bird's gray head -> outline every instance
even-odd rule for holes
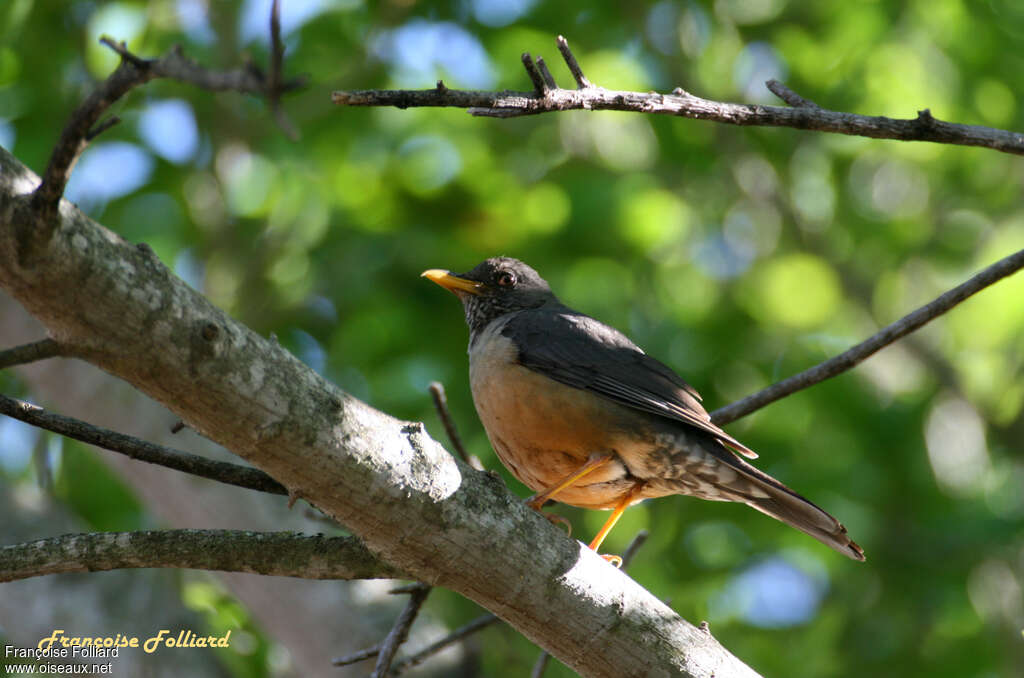
[[[498,257],[485,260],[467,273],[455,274],[438,268],[423,272],[423,276],[454,293],[463,303],[467,322],[472,334],[480,331],[496,318],[511,312],[539,307],[549,302],[558,302],[547,282],[532,268],[521,261],[507,257]]]

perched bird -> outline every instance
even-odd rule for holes
[[[535,270],[517,259],[502,257],[485,260],[467,273],[457,274],[434,268],[421,275],[454,293],[462,302],[470,331],[469,350],[471,388],[475,406],[492,445],[501,461],[519,480],[537,493],[527,503],[538,511],[548,499],[587,509],[613,509],[611,516],[589,546],[595,551],[627,507],[644,499],[682,493],[708,500],[742,502],[811,536],[853,560],[864,561],[863,550],[849,538],[843,525],[823,510],[740,457],[757,458],[756,454],[710,421],[697,392],[666,365],[649,356],[621,332],[562,304]]]

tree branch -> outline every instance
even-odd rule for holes
[[[208,458],[156,444],[69,417],[47,412],[42,408],[27,402],[0,394],[0,413],[41,428],[105,449],[127,455],[133,459],[163,466],[189,474],[244,488],[281,495],[289,494],[285,487],[261,470]]]
[[[62,347],[52,339],[47,338],[42,340],[0,351],[0,369],[5,369],[13,366],[25,364],[62,355]]]
[[[822,109],[819,105],[801,96],[777,80],[771,79],[765,82],[767,88],[774,94],[791,106],[797,108],[803,108]]]
[[[168,78],[213,91],[231,90],[267,97],[276,112],[281,94],[303,86],[306,78],[297,78],[282,82],[280,77],[279,22],[272,62],[272,78],[267,78],[254,66],[228,71],[216,71],[205,69],[184,55],[180,45],[176,45],[165,55],[157,59],[143,59],[130,52],[124,43],[118,43],[105,36],[99,40],[121,56],[120,64],[72,114],[58,140],[39,185],[32,196],[32,211],[39,220],[38,233],[27,242],[23,242],[23,261],[51,236],[53,219],[74,165],[90,140],[119,121],[115,115],[97,126],[98,120],[111,105],[133,89],[157,78]],[[280,123],[282,114],[277,116]]]
[[[968,280],[884,328],[869,338],[844,352],[815,366],[711,413],[711,420],[718,425],[724,425],[791,394],[849,370],[879,350],[918,329],[979,291],[1024,268],[1024,249],[990,265]]]
[[[406,606],[396,620],[391,630],[380,647],[375,667],[370,678],[384,678],[389,674],[394,657],[400,647],[407,639],[409,631],[433,587],[421,584],[410,591],[410,599]]]
[[[402,572],[373,556],[357,538],[275,532],[271,533],[229,530],[181,530],[74,534],[0,547],[0,583],[40,576],[70,572],[103,571],[131,568],[180,568],[239,572],[310,579],[334,579],[343,580],[402,577]]]
[[[287,91],[286,87],[282,80],[284,48],[281,36],[280,13],[280,0],[273,0],[270,18],[271,54],[269,69],[269,76],[266,91],[271,110],[279,126],[292,141],[298,141],[299,133],[285,113],[281,105],[281,94]]]
[[[548,87],[527,54],[522,60],[535,87],[534,91],[475,91],[446,89],[412,90],[373,90],[335,91],[331,96],[335,104],[344,106],[447,107],[465,108],[473,115],[506,118],[569,110],[613,110],[683,117],[744,126],[785,127],[864,137],[984,147],[1011,154],[1024,154],[1024,134],[986,127],[946,122],[934,118],[926,108],[913,119],[897,119],[880,116],[867,116],[824,109],[801,97],[776,81],[769,81],[768,87],[795,108],[727,103],[704,99],[677,88],[671,94],[611,90],[592,85],[584,76],[564,39],[560,37],[558,46],[580,88],[573,90]]]
[[[390,675],[398,675],[421,664],[427,659],[453,644],[492,625],[500,620],[496,615],[489,613],[481,616],[456,629],[444,637],[420,651],[394,664],[391,671]]]
[[[481,461],[474,455],[470,455],[465,448],[449,409],[445,390],[443,384],[435,381],[430,383],[428,389],[431,394],[436,409],[453,448],[461,460],[465,462],[477,470],[484,470]]]

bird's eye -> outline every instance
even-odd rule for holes
[[[499,286],[507,287],[511,287],[515,285],[517,281],[516,275],[510,271],[502,271],[497,274],[496,281]]]

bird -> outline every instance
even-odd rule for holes
[[[864,551],[848,537],[846,528],[828,513],[744,459],[759,456],[712,422],[697,391],[665,364],[650,356],[620,331],[561,303],[542,276],[524,262],[508,257],[488,258],[467,272],[456,274],[444,269],[428,269],[420,275],[455,294],[462,303],[469,332],[469,375],[473,402],[494,451],[511,473],[535,493],[526,503],[537,512],[549,500],[587,509],[609,509],[613,512],[588,546],[596,552],[626,508],[643,500],[679,494],[710,500],[740,502],[799,530],[855,561],[865,561]],[[616,555],[604,555],[613,565],[622,563]]]

